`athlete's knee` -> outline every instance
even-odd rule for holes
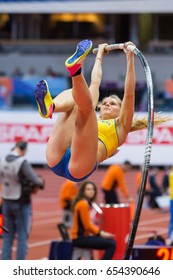
[[[75,125],[77,126],[78,125],[82,127],[83,129],[84,127],[84,125],[89,122],[90,122],[92,126],[93,121],[93,118],[96,118],[95,111],[92,105],[91,107],[85,110],[86,111],[78,110],[77,118],[76,116],[76,121]]]
[[[88,114],[92,111],[94,110],[93,101],[91,97],[89,98],[87,99],[89,100],[85,100],[84,106],[80,107],[78,107],[79,112],[81,112],[81,114]]]
[[[50,152],[46,152],[46,157],[47,163],[50,168],[55,166],[58,162],[58,158],[54,153]]]
[[[47,156],[46,158],[48,166],[51,168],[55,166],[55,159],[54,161],[51,157]]]

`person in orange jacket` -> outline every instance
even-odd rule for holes
[[[150,188],[148,180],[148,177],[146,182],[144,196],[143,206],[144,208],[148,208],[149,206],[150,192]],[[142,176],[142,166],[141,166],[138,171],[136,175],[135,182],[136,180],[136,193],[138,194],[141,182]]]
[[[115,235],[109,232],[104,231],[99,228],[99,226],[95,225],[92,220],[91,215],[92,204],[95,200],[97,195],[97,187],[94,182],[88,181],[84,181],[80,187],[77,195],[74,200],[72,204],[73,216],[73,224],[71,232],[73,247],[84,248],[99,250],[104,250],[104,253],[101,259],[106,260],[112,259],[115,252],[116,246]]]
[[[71,203],[74,198],[76,195],[78,191],[78,188],[77,183],[73,182],[69,180],[65,180],[61,186],[60,192],[59,195],[59,199],[62,210],[63,210],[62,215],[62,222],[67,228],[71,228],[72,218]]]
[[[140,167],[140,168],[136,175],[136,191],[138,194],[139,190],[142,177],[142,167]],[[150,188],[149,186],[148,177],[147,179],[145,188],[146,194],[148,192]]]
[[[121,189],[122,193],[124,194],[125,198],[131,201],[132,199],[130,196],[129,192],[126,187],[125,178],[125,172],[131,169],[131,164],[129,161],[125,161],[122,165],[113,165],[109,166],[101,183],[101,187],[103,191],[104,195],[104,199],[106,204],[111,204],[120,203],[120,202],[117,191],[118,188]]]

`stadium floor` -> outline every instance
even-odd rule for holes
[[[53,174],[50,170],[46,169],[37,168],[36,171],[39,174],[45,179],[46,183],[45,190],[41,191],[37,194],[33,196],[33,217],[32,228],[29,239],[29,245],[27,258],[28,260],[47,259],[49,254],[50,244],[52,240],[60,239],[60,235],[57,227],[57,223],[61,221],[61,210],[58,201],[58,195],[63,178],[58,177]],[[148,237],[152,236],[155,231],[159,234],[166,238],[169,219],[169,214],[168,209],[162,209],[162,210],[142,208],[142,210],[138,228],[135,240],[134,245],[143,245],[147,241]],[[136,199],[136,191],[135,182],[136,170],[132,170],[126,174],[127,186],[132,196]],[[90,180],[92,180],[97,184],[98,188],[106,170],[101,168],[91,175]],[[102,203],[102,194],[99,189],[98,201]],[[1,259],[2,238],[0,238],[0,257]],[[16,247],[14,243],[13,252],[13,257],[15,260],[15,255]],[[119,193],[121,201],[123,201],[123,197],[121,193]]]

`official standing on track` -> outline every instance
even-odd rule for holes
[[[24,157],[26,153],[27,149],[27,142],[17,142],[15,146],[9,154],[0,160],[0,177],[2,185],[2,197],[3,201],[2,206],[2,211],[4,218],[4,226],[10,231],[8,232],[4,231],[3,233],[2,260],[8,260],[12,259],[12,248],[15,237],[17,240],[17,245],[16,260],[23,260],[26,258],[27,252],[28,239],[30,231],[32,212],[31,195],[39,190],[44,188],[44,181],[37,175],[32,167],[29,163]]]

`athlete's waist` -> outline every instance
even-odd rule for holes
[[[103,144],[106,150],[106,158],[107,158],[113,155],[118,147],[118,142],[114,140],[116,140],[117,139],[112,139],[111,141],[111,139],[100,134],[99,136],[98,134],[98,137],[99,141]]]

